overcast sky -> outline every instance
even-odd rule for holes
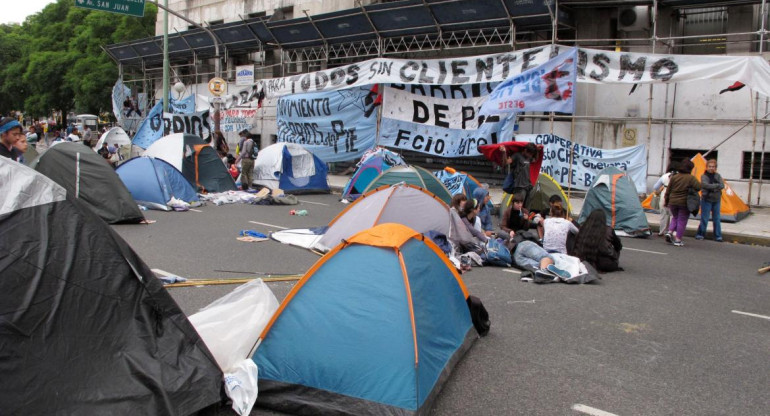
[[[24,21],[26,17],[42,10],[47,4],[55,2],[55,0],[3,0],[3,11],[0,15],[0,23],[20,23]]]

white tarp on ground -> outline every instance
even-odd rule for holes
[[[271,238],[283,243],[325,252],[330,250],[346,239],[361,231],[383,223],[397,223],[405,225],[423,234],[429,231],[435,231],[449,236],[450,219],[448,206],[435,196],[420,188],[411,185],[397,184],[397,185],[364,195],[351,204],[333,220],[322,235],[323,229],[303,229],[279,231],[271,234]]]
[[[436,59],[401,59],[377,58],[331,69],[288,77],[262,80],[257,83],[269,98],[297,93],[326,91],[375,84],[415,84],[456,85],[489,82],[500,82],[546,62],[553,56],[570,47],[559,45],[548,45],[512,52],[467,57]],[[578,82],[595,83],[615,83],[635,84],[673,82],[685,82],[708,79],[722,80],[731,82],[740,81],[752,89],[766,96],[770,96],[770,65],[760,56],[669,55],[645,53],[617,52],[594,49],[578,48]]]

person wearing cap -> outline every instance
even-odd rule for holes
[[[0,156],[9,158],[18,162],[23,154],[15,147],[16,142],[25,136],[21,125],[14,117],[5,117],[0,120]]]

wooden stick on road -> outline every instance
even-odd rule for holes
[[[296,274],[294,275],[280,275],[280,277],[256,277],[237,279],[190,279],[184,282],[181,282],[164,285],[165,288],[186,287],[199,286],[216,285],[239,284],[247,283],[256,279],[261,279],[265,282],[272,282],[295,281],[300,280],[303,275]]]

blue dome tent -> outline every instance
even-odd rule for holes
[[[393,414],[427,414],[453,368],[479,336],[473,325],[467,302],[469,294],[460,276],[444,254],[429,238],[401,224],[385,223],[358,233],[341,243],[314,265],[290,292],[261,334],[253,359],[259,367],[259,396],[256,405],[296,414],[332,415]]]
[[[172,197],[185,202],[199,201],[197,194],[191,185],[175,167],[161,159],[150,157],[138,157],[129,160],[117,168],[116,172],[137,203],[155,209],[170,211],[171,209],[167,204]]]

